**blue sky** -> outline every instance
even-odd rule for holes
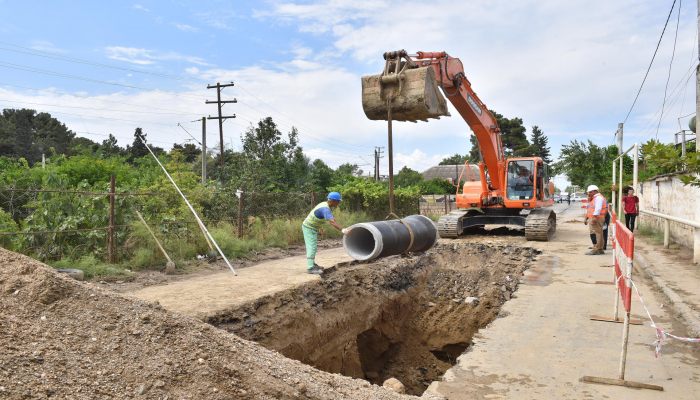
[[[236,87],[224,89],[224,98],[237,98],[239,103],[227,106],[225,112],[238,114],[224,124],[225,140],[232,146],[239,146],[240,135],[252,123],[271,115],[287,133],[293,125],[300,129],[301,143],[310,158],[323,158],[332,167],[348,161],[364,165],[375,146],[386,146],[386,123],[366,120],[361,108],[360,76],[382,72],[382,52],[404,48],[412,53],[416,51],[445,51],[464,62],[466,75],[486,105],[509,118],[520,117],[528,128],[537,124],[548,137],[554,154],[558,155],[561,145],[576,139],[611,145],[618,122],[624,122],[649,64],[673,1],[0,1],[0,106],[6,108],[29,107],[50,112],[79,134],[100,142],[111,132],[123,146],[133,141],[133,131],[139,125],[153,142],[166,148],[191,138],[179,124],[200,140],[202,124],[192,121],[217,112],[215,106],[203,102],[215,98],[215,90],[206,90],[207,83],[235,81]],[[625,125],[625,147],[655,137],[665,91],[664,117],[658,128],[658,138],[666,143],[679,130],[679,118],[694,111],[692,68],[697,59],[697,4],[682,2],[675,53],[673,51],[678,2],[642,93]],[[393,127],[396,169],[404,165],[422,171],[449,154],[469,151],[469,126],[453,111],[451,117],[426,123],[398,123]],[[208,125],[208,142],[210,146],[218,142],[218,128],[214,121]],[[674,57],[667,89],[665,88],[672,56]],[[689,117],[680,118],[684,128]]]

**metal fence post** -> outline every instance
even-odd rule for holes
[[[108,245],[108,255],[109,263],[114,264],[115,262],[115,245],[114,241],[115,235],[115,200],[114,196],[115,192],[115,175],[111,174],[110,177],[110,186],[109,205],[110,209],[109,212],[109,216]]]
[[[668,250],[670,243],[670,220],[666,219],[664,221],[664,248]]]
[[[240,192],[239,200],[238,215],[238,238],[241,238],[243,233],[243,220],[242,216],[243,200],[244,192]]]
[[[445,214],[448,214],[448,199],[446,193],[444,196],[444,202]]]

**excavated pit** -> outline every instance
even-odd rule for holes
[[[473,335],[498,317],[502,304],[511,298],[537,250],[512,244],[505,245],[440,243],[431,252],[417,256],[393,256],[373,262],[355,262],[340,264],[324,272],[321,279],[271,296],[267,296],[208,318],[206,322],[321,370],[361,379],[380,385],[388,378],[396,378],[404,384],[408,394],[420,395],[434,381],[439,379],[471,345]]]

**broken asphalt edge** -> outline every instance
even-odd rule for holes
[[[636,264],[640,266],[642,271],[652,280],[673,303],[673,307],[677,310],[692,332],[695,337],[700,337],[700,321],[695,315],[690,306],[684,302],[680,295],[671,288],[669,286],[665,280],[655,273],[652,268],[653,264],[646,259],[642,251],[635,249],[634,259]]]

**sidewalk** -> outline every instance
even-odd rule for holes
[[[555,205],[558,216],[558,229],[552,243],[527,243],[543,251],[536,266],[526,272],[524,281],[533,283],[521,285],[514,298],[503,306],[501,316],[475,336],[471,350],[459,357],[458,364],[445,374],[443,381],[433,383],[429,388],[430,392],[444,395],[450,399],[544,399],[579,398],[700,399],[700,345],[671,340],[665,342],[659,358],[654,357],[655,330],[649,326],[648,318],[635,294],[632,304],[632,317],[644,320],[644,326],[630,326],[630,337],[625,380],[663,386],[664,392],[583,383],[579,380],[585,375],[618,379],[623,324],[589,321],[590,314],[612,316],[615,293],[614,286],[594,283],[612,280],[612,269],[603,265],[610,264],[612,256],[610,250],[604,256],[583,256],[590,243],[587,227],[583,225],[579,210],[572,205]],[[693,335],[663,294],[636,268],[634,278],[652,315],[660,328],[680,336]],[[666,259],[664,254],[653,254],[654,265]],[[700,285],[696,285],[694,291],[700,291]]]

